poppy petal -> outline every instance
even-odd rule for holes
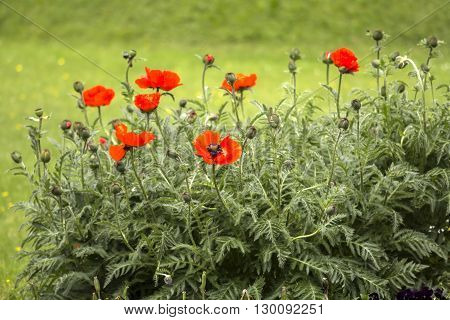
[[[119,161],[123,159],[126,153],[125,146],[124,144],[119,144],[121,145],[114,145],[110,146],[109,151],[109,153],[112,159],[116,160],[114,161]]]

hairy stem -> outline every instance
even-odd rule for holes
[[[336,160],[337,147],[341,136],[342,132],[340,129],[334,147],[332,158],[331,168],[327,186],[326,198],[328,196],[331,184],[332,179],[334,175],[335,164]]]
[[[340,119],[340,111],[339,107],[340,99],[341,86],[342,82],[342,78],[343,74],[341,72],[339,76],[338,91],[336,101],[336,106],[338,119]]]
[[[212,179],[215,190],[222,204],[228,213],[232,216],[232,215],[225,202],[222,196],[218,187],[216,175],[216,166],[214,163],[212,166]]]
[[[207,99],[205,83],[206,71],[208,67],[205,63],[204,66],[202,74],[202,87],[203,99],[206,111],[206,114],[208,111]]]
[[[120,222],[118,213],[117,204],[117,196],[118,195],[114,194],[114,208],[115,212],[116,226],[126,246],[132,251],[134,251],[134,250],[129,243],[129,242],[125,235],[120,226]]]
[[[132,168],[138,183],[138,184],[145,199],[146,200],[148,201],[148,197],[147,195],[141,179],[137,172],[136,166],[135,151],[136,150],[133,150],[131,151],[132,155]]]

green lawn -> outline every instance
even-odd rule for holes
[[[258,1],[254,8],[247,4],[235,16],[229,7],[220,6],[218,2],[211,2],[211,9],[192,3],[185,5],[192,11],[192,17],[186,17],[185,11],[180,12],[173,1],[158,2],[153,7],[129,8],[120,12],[121,1],[112,1],[105,5],[105,14],[94,20],[88,19],[93,2],[70,1],[66,7],[60,7],[55,3],[48,8],[49,1],[40,1],[34,7],[30,1],[9,1],[21,10],[52,30],[111,73],[122,79],[125,65],[121,55],[122,49],[137,49],[139,57],[147,60],[137,62],[131,73],[132,79],[144,73],[144,66],[174,70],[180,74],[184,85],[173,91],[177,99],[198,97],[201,93],[200,80],[202,65],[194,54],[213,53],[216,57],[216,63],[222,70],[208,70],[207,83],[213,91],[215,108],[223,101],[222,92],[218,89],[225,73],[229,71],[258,74],[258,80],[253,92],[249,94],[248,100],[255,99],[270,105],[276,103],[283,95],[282,84],[290,80],[287,71],[287,53],[292,46],[298,46],[303,51],[303,59],[299,63],[299,86],[301,91],[313,91],[319,88],[325,77],[325,67],[319,60],[321,53],[339,46],[348,46],[361,58],[371,53],[372,40],[364,35],[364,26],[373,27],[375,22],[393,28],[387,33],[395,34],[441,3],[437,1],[410,2],[410,6],[418,6],[413,10],[406,10],[408,0],[389,11],[387,17],[381,17],[368,9],[377,9],[374,5],[367,7],[367,1],[359,1],[340,13],[338,1],[311,2],[311,7],[279,1]],[[2,233],[0,244],[0,298],[15,298],[14,281],[23,263],[15,258],[25,233],[18,228],[25,221],[21,212],[14,213],[10,208],[14,202],[26,199],[30,190],[22,178],[9,175],[7,171],[12,165],[9,154],[13,150],[21,151],[26,162],[32,160],[28,142],[25,117],[32,114],[35,107],[43,107],[46,113],[51,114],[51,120],[46,123],[50,135],[57,138],[59,122],[64,119],[79,120],[83,118],[71,97],[73,80],[82,80],[87,87],[98,84],[114,88],[117,95],[111,106],[104,113],[105,120],[118,116],[123,105],[118,81],[84,60],[78,55],[37,30],[0,5],[0,48],[0,67],[2,78],[0,89],[0,140],[1,144],[0,169],[3,174],[0,184],[0,229]],[[440,13],[435,18],[421,25],[418,33],[411,32],[386,47],[387,54],[397,49],[421,63],[425,59],[426,51],[415,44],[432,29],[441,38],[448,41],[447,16]],[[369,74],[371,57],[361,62],[361,72],[344,78],[343,97],[345,101],[351,100],[350,87],[375,88],[375,81]],[[448,47],[443,47],[443,56],[432,70],[440,82],[449,82],[450,62],[448,58]],[[267,25],[262,25],[257,16],[250,15],[254,9],[268,19]],[[367,9],[364,16],[345,20],[348,14],[355,14],[363,8]],[[175,108],[175,104],[166,99],[161,108],[168,110]],[[302,24],[293,13],[299,11],[304,20]],[[338,12],[334,21],[328,21],[333,12]],[[400,17],[395,25],[392,20],[396,13]],[[317,24],[310,19],[312,14],[317,15]],[[251,113],[255,110],[247,103],[247,112]],[[407,70],[401,71],[403,79],[407,79]],[[192,19],[191,25],[182,19]],[[149,20],[148,30],[143,22]],[[409,78],[409,83],[413,86],[414,80]],[[232,31],[231,27],[243,32]],[[333,68],[333,77],[337,74]]]

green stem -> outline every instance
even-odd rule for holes
[[[150,112],[147,112],[146,115],[146,131],[149,131],[150,129]]]
[[[236,97],[234,85],[233,83],[232,90],[232,97],[233,109],[235,113],[236,119],[236,126],[239,130],[240,128],[240,121],[238,111],[238,107],[236,101]]]
[[[83,158],[87,143],[87,140],[85,140],[84,143],[81,154],[80,160],[81,178],[82,188],[84,191],[85,186],[84,169],[84,163]]]
[[[379,98],[380,96],[380,80],[379,82],[380,74],[380,70],[379,66],[375,69],[377,69],[377,92]],[[380,54],[379,41],[376,41],[376,43],[377,58],[378,62],[380,58]]]
[[[244,110],[243,101],[244,97],[243,96],[243,90],[241,90],[240,93],[240,101],[239,101],[240,103],[242,115],[242,118],[245,119]]]
[[[148,197],[145,190],[139,175],[138,175],[136,167],[135,151],[133,148],[131,152],[132,154],[132,168],[138,183],[138,184],[145,199],[146,200],[148,201]]]
[[[203,99],[206,111],[206,114],[208,111],[207,98],[205,85],[205,81],[206,71],[208,67],[205,63],[204,66],[202,74],[202,85]]]
[[[342,78],[343,74],[341,72],[339,76],[338,90],[336,102],[337,114],[339,120],[340,118],[340,111],[339,107],[340,97],[341,88]]]
[[[330,66],[327,62],[326,67],[326,84],[328,88],[329,86],[329,74]],[[330,98],[328,94],[327,96],[328,108],[330,113],[331,113],[331,109]]]
[[[361,157],[360,137],[360,112],[358,109],[357,118],[357,135],[358,159],[360,167],[360,191],[362,194],[363,182],[363,171]]]
[[[317,234],[320,230],[318,229],[316,230],[312,233],[304,235],[296,236],[298,237],[293,237],[292,240],[304,239],[305,238],[311,237]]]
[[[329,177],[327,185],[327,189],[326,196],[327,198],[330,189],[331,183],[334,173],[336,156],[338,143],[341,136],[342,132],[340,129],[339,132],[336,142],[334,146],[334,150],[333,152],[331,168]]]
[[[232,216],[232,215],[225,202],[222,196],[218,187],[216,176],[216,166],[214,163],[212,166],[212,178],[214,187],[219,198],[222,204],[228,213]]]
[[[117,204],[117,196],[118,195],[114,194],[114,206],[116,222],[117,226],[116,226],[124,242],[128,248],[132,251],[134,251],[134,250],[130,244],[120,226],[120,222],[118,213]]]
[[[239,168],[239,179],[241,186],[242,184],[243,166],[244,153],[245,149],[248,139],[246,136],[242,145],[242,151],[240,159]]]
[[[163,131],[160,120],[158,113],[158,110],[155,110],[155,120],[159,130],[164,142],[165,148],[168,148],[169,146],[168,142]]]
[[[196,245],[196,244],[192,234],[192,223],[191,225],[192,217],[191,219],[192,215],[191,201],[190,201],[186,204],[188,204],[188,208],[187,227],[188,231],[191,242],[195,247]],[[188,196],[191,197],[191,193],[188,180],[188,176],[186,175],[185,179]]]
[[[109,132],[105,129],[102,118],[101,107],[97,107],[98,113],[98,118],[101,126],[103,130],[104,132],[105,130],[106,135],[109,136]]]

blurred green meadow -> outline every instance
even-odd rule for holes
[[[299,47],[303,57],[299,64],[298,84],[301,92],[316,91],[325,80],[325,67],[320,60],[322,52],[344,46],[352,49],[360,59],[369,56],[361,62],[360,73],[344,78],[343,99],[351,101],[350,89],[356,87],[375,90],[375,79],[370,76],[370,62],[373,58],[373,40],[365,35],[367,29],[381,29],[394,37],[423,18],[428,13],[448,2],[440,0],[390,1],[283,1],[279,0],[241,1],[172,1],[94,1],[6,0],[9,5],[120,79],[124,78],[125,62],[121,57],[122,49],[136,49],[141,60],[137,61],[130,75],[131,80],[144,73],[144,66],[177,71],[182,78],[183,86],[173,91],[177,99],[198,97],[201,93],[202,62],[194,55],[213,54],[221,70],[209,69],[206,82],[213,94],[212,106],[217,107],[225,100],[219,88],[225,72],[257,73],[258,77],[256,88],[248,96],[246,104],[248,115],[256,110],[247,102],[254,99],[272,105],[283,97],[283,83],[289,82],[287,54],[292,47]],[[86,87],[101,84],[115,89],[116,97],[111,105],[104,110],[104,118],[109,120],[118,116],[125,105],[120,96],[120,85],[118,81],[54,39],[0,2],[0,68],[1,72],[0,97],[0,170],[3,174],[0,185],[0,298],[21,298],[15,288],[15,280],[24,262],[16,259],[20,250],[24,232],[18,229],[25,219],[22,213],[11,210],[13,203],[27,198],[30,190],[22,177],[12,176],[6,171],[13,165],[9,153],[14,150],[22,152],[25,163],[31,163],[33,159],[27,138],[26,117],[33,114],[35,107],[42,107],[52,118],[44,124],[49,135],[58,140],[59,134],[58,124],[64,119],[84,120],[72,96],[72,83],[76,80],[84,81]],[[416,45],[420,39],[432,34],[445,41],[449,41],[449,4],[433,15],[396,39],[383,50],[385,54],[397,50],[422,64],[427,52]],[[433,71],[438,83],[449,82],[450,62],[448,58],[448,45],[441,48],[442,57],[432,61]],[[165,98],[162,107],[168,115],[177,105]],[[409,70],[400,72],[402,79],[414,86],[414,80],[406,78]],[[332,67],[332,79],[338,74]],[[93,119],[96,110],[88,110]],[[44,147],[51,147],[45,139]]]

